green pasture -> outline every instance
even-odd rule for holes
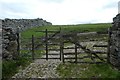
[[[48,26],[36,27],[26,30],[21,33],[21,37],[26,38],[31,38],[32,35],[36,36],[34,37],[39,37],[44,36],[44,33],[42,32],[35,32],[38,31],[44,30],[45,32],[46,29],[51,30],[60,30],[60,26],[61,28],[61,30],[65,32],[106,32],[107,31],[110,26],[111,28],[111,23],[100,23],[98,24],[86,24],[72,25],[56,25]]]

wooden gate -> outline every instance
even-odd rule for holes
[[[45,51],[45,54],[43,54],[42,58],[38,57],[41,59],[47,59],[45,60],[52,59],[57,59],[61,60],[61,50],[60,43],[61,45],[60,41],[60,37],[61,27],[59,31],[51,31],[49,30],[48,32],[47,28],[45,31],[38,31],[36,32],[41,32],[45,34],[45,36],[41,38],[41,44],[39,44],[35,46],[34,45],[34,49],[37,49],[39,47],[41,51],[42,50]],[[44,46],[44,48],[42,48],[39,46]]]
[[[36,43],[35,40],[36,39],[33,34],[32,37],[31,42],[32,46],[31,44],[32,57],[33,61],[34,59],[44,59],[48,60],[51,59],[55,59],[62,60],[63,63],[67,62],[76,63],[91,63],[89,64],[97,63],[95,64],[100,63],[105,63],[107,62],[108,54],[107,56],[107,51],[94,51],[81,44],[82,42],[78,41],[80,40],[76,38],[78,37],[77,33],[73,33],[67,34],[61,31],[61,27],[60,30],[56,31],[51,31],[46,29],[45,31],[35,31],[37,32],[41,32],[45,34],[46,35],[41,38],[36,38],[40,40],[38,41],[42,43]],[[44,51],[44,53],[42,57],[43,58],[39,57],[35,57],[35,51],[38,50],[38,49],[42,51]],[[98,45],[94,44],[96,45],[92,45],[92,47],[102,47],[107,49],[108,46],[106,44],[104,45]]]
[[[67,61],[73,63],[91,63],[89,64],[97,63],[95,64],[100,63],[106,63],[107,57],[107,51],[93,51],[88,48],[87,47],[80,44],[81,42],[78,41],[77,37],[78,37],[76,33],[73,34],[65,35],[66,34],[62,35],[61,41],[62,45],[61,47],[63,48],[61,48],[62,52],[61,50],[62,54],[62,59],[63,63]],[[107,45],[94,45],[91,47],[103,47],[107,49]],[[74,46],[65,46],[68,44],[72,45]]]

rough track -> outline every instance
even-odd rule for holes
[[[57,65],[59,65],[61,63],[60,60],[49,60],[47,61],[42,59],[38,59],[36,60],[28,66],[25,70],[21,71],[13,76],[12,78],[59,78],[60,77],[56,72]]]

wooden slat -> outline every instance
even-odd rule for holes
[[[75,59],[75,57],[64,57],[64,59]]]
[[[65,49],[75,49],[75,47],[64,47],[66,48],[62,48]]]
[[[67,41],[63,41],[63,43],[70,43],[70,41],[68,39]]]
[[[107,47],[109,45],[95,45],[92,47]]]
[[[37,48],[39,49],[34,49],[37,50],[46,50],[46,48]]]
[[[48,52],[48,55],[61,55],[58,53],[51,53],[49,54]],[[45,53],[44,55],[46,55]]]
[[[75,59],[75,57],[65,57],[64,60],[66,59]],[[90,58],[86,56],[84,57],[79,57],[76,59],[79,59]],[[49,58],[48,56],[48,59],[61,59],[59,58]],[[35,58],[38,59],[47,59],[45,58]],[[78,60],[77,62],[79,63]],[[105,57],[105,59],[106,59],[106,58]],[[64,61],[64,62],[65,62],[66,61]],[[85,63],[86,63],[86,62],[85,61]],[[88,62],[87,61],[87,63],[88,63]]]
[[[52,54],[47,54],[50,55],[61,55],[59,54],[54,53]]]
[[[59,58],[47,58],[50,59],[61,59]],[[38,59],[47,59],[45,58],[35,58]]]
[[[85,32],[83,33],[77,33],[77,36],[81,36],[90,35],[97,35],[97,32]]]
[[[59,46],[61,44],[57,43],[48,43],[48,45],[58,45]]]
[[[50,51],[60,51],[60,49],[47,49]]]
[[[69,53],[65,52],[67,53],[63,53],[63,55],[75,55],[75,52],[67,52]],[[87,54],[84,52],[77,52],[77,54]]]
[[[30,49],[20,49],[21,51],[24,50],[30,51]]]
[[[77,59],[80,59],[91,58],[90,56],[85,56],[81,57],[77,57]],[[65,59],[75,59],[75,57],[65,57]],[[97,57],[92,57],[95,58]]]
[[[92,51],[92,53],[101,54],[107,54],[107,52],[103,51]]]
[[[75,52],[70,52],[72,53],[68,52],[70,53],[63,53],[63,55],[75,55]]]
[[[103,62],[76,62],[78,63],[82,63],[83,65],[83,63],[88,64],[107,64]],[[73,61],[67,61],[71,63],[76,63]]]
[[[101,54],[107,54],[107,52],[97,51],[92,51],[92,53]],[[72,55],[75,55],[75,52],[69,52],[67,53],[67,52],[63,54],[65,55],[70,55],[68,54]],[[79,54],[87,54],[84,52],[76,52]]]

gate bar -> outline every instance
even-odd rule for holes
[[[75,42],[75,61],[77,64],[77,46]]]
[[[108,41],[107,54],[107,63],[110,63],[110,60],[109,62],[110,58],[110,44],[111,32],[111,28],[108,28]]]
[[[32,58],[34,61],[34,35],[32,35]]]
[[[45,34],[46,32],[45,36],[46,48],[46,60],[48,60],[48,32],[46,28],[46,31]]]

